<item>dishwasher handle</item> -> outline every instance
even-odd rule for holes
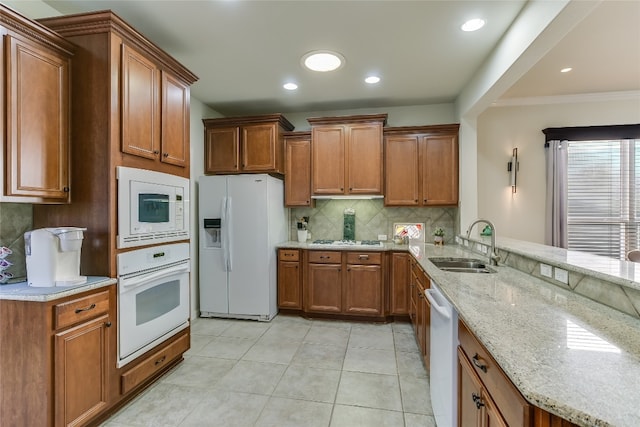
[[[433,308],[442,316],[449,321],[451,318],[451,314],[449,310],[448,310],[437,302],[433,295],[439,293],[433,289],[425,289],[425,295],[428,300]]]

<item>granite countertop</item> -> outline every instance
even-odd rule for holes
[[[69,286],[53,287],[32,287],[28,286],[26,281],[17,283],[0,286],[0,300],[16,300],[27,301],[46,302],[94,289],[111,285],[118,281],[112,278],[99,276],[87,276],[87,282],[82,284]]]
[[[484,345],[514,384],[529,402],[549,412],[582,426],[602,426],[635,427],[640,425],[640,388],[637,384],[640,373],[640,320],[534,277],[505,266],[495,267],[497,274],[476,274],[447,272],[440,270],[429,261],[428,257],[482,257],[457,245],[437,246],[425,244],[398,245],[387,244],[378,250],[406,250],[411,252],[425,271],[457,309],[459,316]],[[318,249],[318,246],[286,242],[278,247]],[[627,276],[620,279],[636,287],[637,283]],[[541,260],[549,259],[540,251]]]

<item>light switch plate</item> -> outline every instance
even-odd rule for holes
[[[461,242],[462,242],[460,237],[458,236],[455,237],[455,241],[457,244],[461,244]]]
[[[552,272],[552,267],[549,265],[540,263],[540,273],[542,276],[550,278],[553,277]]]
[[[478,245],[480,250],[483,254],[487,254],[488,250],[487,246],[480,244]]]
[[[464,246],[468,247],[469,246],[469,242],[468,240],[464,240]]]
[[[565,284],[568,284],[568,271],[563,269],[558,268],[556,267],[554,271],[554,275],[555,279],[556,280]]]

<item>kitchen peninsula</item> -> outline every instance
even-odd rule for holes
[[[470,247],[485,242],[458,238],[462,245],[435,246],[430,244],[397,245],[386,243],[379,251],[409,251],[431,281],[435,282],[458,311],[459,317],[486,349],[522,395],[533,407],[534,417],[546,412],[581,426],[640,426],[640,396],[636,381],[640,374],[640,319],[573,292],[569,287],[552,284],[532,275],[533,267],[526,273],[510,266],[511,261],[521,266],[527,264],[524,255],[531,244],[510,239],[498,240],[497,246],[506,263],[496,267],[496,274],[470,274],[441,271],[430,261],[429,257],[465,257],[482,258],[487,255],[471,252]],[[527,259],[535,266],[541,261],[570,270],[574,265],[556,249],[537,245],[537,251]],[[591,272],[594,277],[626,283],[624,290],[637,298],[640,283],[627,274],[620,277]],[[302,253],[316,249],[308,243],[286,242],[278,246],[282,249],[296,249]],[[581,345],[578,336],[584,336],[599,349]],[[585,267],[574,266],[587,274]],[[358,250],[347,247],[339,251]]]

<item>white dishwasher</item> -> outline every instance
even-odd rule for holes
[[[425,290],[425,295],[431,305],[430,312],[430,392],[434,416],[438,427],[457,427],[457,357],[458,335],[458,316],[456,310],[441,292],[436,283],[431,280],[431,288]]]

